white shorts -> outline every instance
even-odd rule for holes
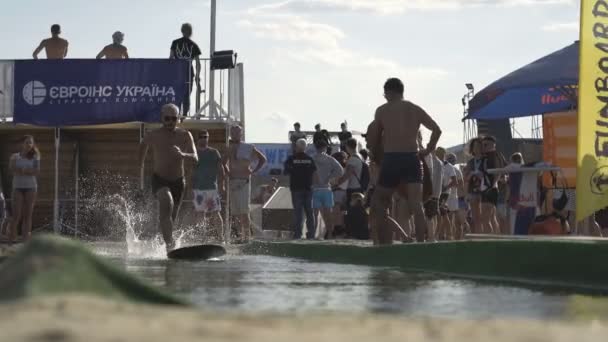
[[[219,194],[218,190],[193,190],[193,203],[195,211],[200,212],[207,213],[212,212],[216,212],[221,210],[221,198]]]
[[[230,215],[244,215],[250,213],[250,181],[247,179],[230,179],[230,195],[229,199],[230,205]]]

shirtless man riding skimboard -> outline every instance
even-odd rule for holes
[[[151,183],[152,191],[159,202],[159,226],[168,251],[174,248],[175,244],[172,234],[174,224],[178,214],[185,187],[184,170],[184,161],[189,160],[195,163],[199,160],[192,135],[187,130],[177,127],[179,108],[173,104],[167,104],[162,107],[161,112],[162,127],[151,131],[145,135],[143,142],[140,146],[139,161],[141,169],[143,170],[147,151],[151,146],[153,153],[153,173]]]

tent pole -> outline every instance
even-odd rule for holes
[[[230,177],[226,172],[225,174],[226,197],[225,218],[224,239],[225,243],[230,243],[231,235],[230,207]],[[225,153],[225,158],[230,158],[229,153],[229,148],[230,148],[229,144],[230,122],[230,117],[229,115],[226,123],[225,136],[225,144],[226,148]]]
[[[60,128],[55,126],[54,133],[55,156],[54,175],[54,191],[53,214],[53,228],[55,233],[60,233],[59,218],[59,159],[60,137]]]
[[[74,216],[75,214],[74,223],[74,236],[77,237],[78,231],[78,223],[79,189],[79,145],[78,140],[75,144],[76,151],[75,156],[76,156],[75,161],[75,169],[74,173],[75,181],[75,203]]]
[[[145,124],[143,123],[140,124],[139,137],[139,141],[140,145],[143,143],[145,130]],[[140,180],[139,189],[143,191],[144,187],[144,179],[145,173],[144,168],[140,168]],[[143,161],[144,166],[145,165],[145,161]]]
[[[212,119],[217,119],[218,114],[216,109],[215,94],[215,73],[213,69],[213,57],[215,52],[216,34],[216,0],[211,0],[210,7],[210,51],[209,49],[210,57],[209,87],[209,117]]]

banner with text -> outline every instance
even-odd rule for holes
[[[282,175],[285,161],[291,153],[291,144],[287,143],[283,144],[277,143],[270,143],[268,144],[255,144],[256,147],[266,156],[267,160],[266,164],[259,172],[260,175]]]
[[[576,217],[579,222],[597,211],[608,206],[608,2],[604,0],[582,0],[581,5],[580,44],[580,66],[578,120],[576,207]]]
[[[14,108],[14,122],[45,126],[89,125],[138,121],[143,122],[160,122],[160,108],[167,103],[173,103],[180,106],[186,93],[187,83],[189,79],[187,61],[163,59],[95,60],[31,60],[15,61],[11,68],[3,67],[14,75],[9,88],[2,91],[13,94]]]

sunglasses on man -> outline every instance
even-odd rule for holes
[[[177,116],[166,116],[162,119],[166,122],[176,122],[177,120]]]

